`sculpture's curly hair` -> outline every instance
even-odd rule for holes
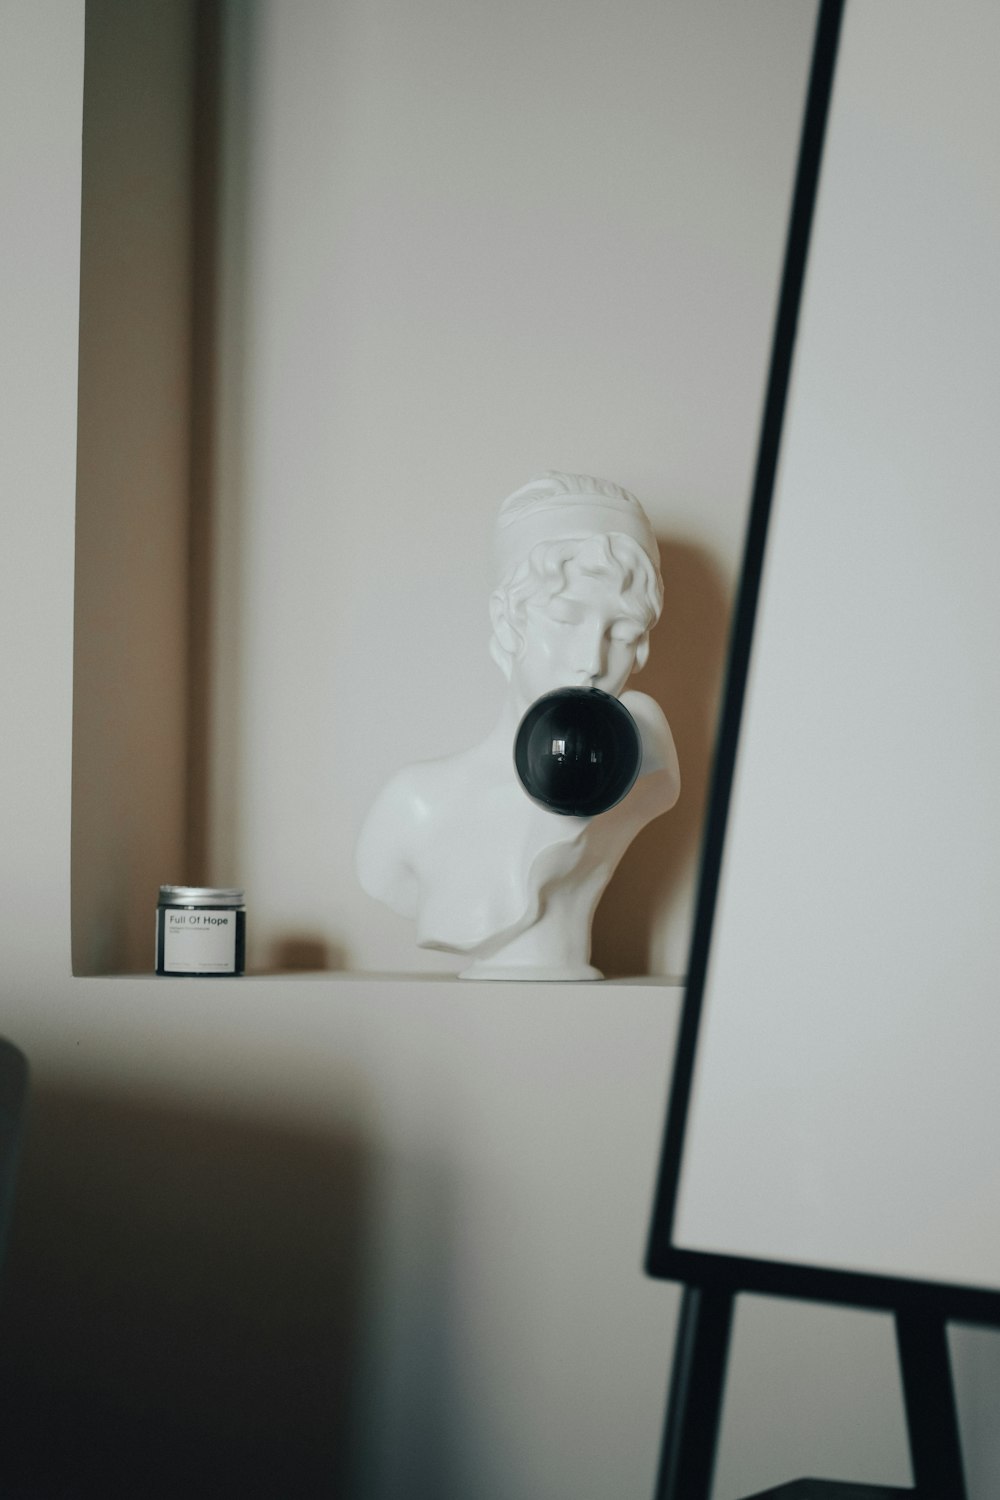
[[[620,594],[623,615],[636,619],[644,634],[636,653],[636,671],[643,666],[648,655],[648,635],[663,609],[663,587],[659,571],[644,549],[630,537],[622,533],[596,533],[582,539],[568,539],[538,543],[494,591],[489,602],[493,631],[489,652],[507,677],[510,673],[510,665],[523,649],[525,634],[524,622],[528,604],[543,607],[569,587],[572,571],[607,580]]]

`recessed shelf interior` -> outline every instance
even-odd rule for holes
[[[670,17],[593,12],[597,34],[566,69],[564,35],[540,19],[526,69],[518,14],[495,19],[508,44],[485,48],[478,15],[359,7],[350,26],[338,7],[221,4],[88,1],[85,90],[73,776],[73,964],[78,975],[149,971],[157,887],[164,882],[246,887],[249,967],[260,971],[439,972],[451,959],[415,948],[411,926],[367,898],[353,876],[353,848],[366,807],[398,766],[471,745],[492,726],[504,686],[488,655],[491,531],[500,500],[534,473],[554,466],[610,477],[640,494],[660,538],[667,602],[640,685],[668,712],[682,761],[682,802],[641,834],[614,877],[595,919],[595,962],[610,975],[683,971],[733,572],[740,550],[797,128],[798,92],[765,110],[776,38],[747,28],[760,68],[708,25],[731,100],[726,129],[701,89],[662,90],[657,55],[677,43]],[[757,184],[752,194],[704,193],[705,177]]]

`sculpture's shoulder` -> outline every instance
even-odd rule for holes
[[[642,748],[640,779],[656,776],[664,811],[673,806],[680,793],[680,770],[674,738],[666,717],[658,703],[648,695],[633,690],[621,694],[620,702],[629,710],[639,729]]]
[[[432,817],[441,787],[447,776],[442,771],[443,761],[426,761],[406,766],[390,777],[376,798],[368,819],[389,819],[398,831],[403,832],[409,828],[418,828]]]
[[[417,895],[410,854],[415,832],[426,813],[426,797],[423,792],[419,765],[399,771],[383,786],[365,817],[355,850],[355,865],[359,882],[364,890],[403,915],[414,915]]]
[[[363,822],[356,849],[355,863],[359,882],[368,893],[405,915],[415,915],[418,898],[417,865],[421,850],[454,796],[456,779],[461,782],[462,755],[415,763],[399,770],[384,784]]]
[[[448,779],[445,760],[420,762],[407,766],[394,773],[381,789],[371,807],[362,829],[362,840],[375,836],[384,828],[392,830],[395,842],[405,842],[408,831],[418,831],[432,819]]]

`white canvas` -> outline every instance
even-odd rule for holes
[[[709,967],[673,1242],[682,1247],[1000,1289],[1000,988],[997,935],[1000,906],[1000,299],[1000,198],[995,143],[1000,135],[1000,99],[993,74],[1000,45],[1000,10],[976,0],[953,6],[860,0],[846,9],[757,619]]]

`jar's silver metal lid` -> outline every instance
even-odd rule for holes
[[[237,888],[214,888],[171,885],[161,885],[159,889],[160,904],[186,906],[240,906],[244,904],[245,889]]]

